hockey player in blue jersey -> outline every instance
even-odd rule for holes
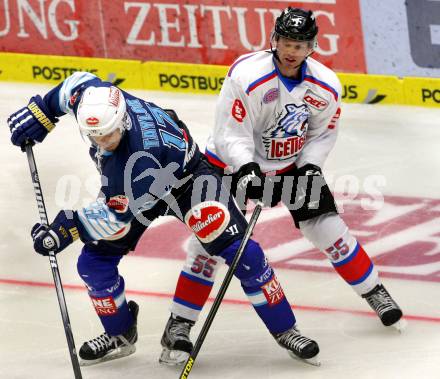
[[[100,195],[95,202],[79,210],[61,210],[49,227],[37,223],[31,230],[35,252],[47,256],[49,251],[60,252],[79,238],[84,243],[77,265],[78,271],[88,290],[89,295],[106,332],[83,344],[79,352],[83,366],[125,356],[134,352],[138,335],[136,326],[139,307],[134,301],[127,302],[124,290],[124,278],[118,273],[118,264],[124,255],[135,249],[137,242],[152,220],[162,215],[174,215],[188,226],[209,253],[224,258],[230,265],[248,224],[228,192],[221,184],[221,179],[203,157],[185,125],[154,104],[135,97],[89,73],[79,72],[69,77],[45,95],[32,97],[28,105],[8,117],[12,143],[19,146],[29,142],[42,142],[61,116],[69,114],[75,117],[81,133],[91,140],[90,154],[101,174],[102,184]],[[235,274],[258,314],[279,344],[291,354],[302,359],[315,359],[319,351],[317,343],[297,332],[295,317],[280,285],[260,246],[250,239]]]

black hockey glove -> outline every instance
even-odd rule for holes
[[[322,198],[323,194],[322,192],[324,188],[328,190],[326,183],[321,170],[318,166],[311,164],[307,164],[297,169],[297,183],[296,202],[304,203],[306,209],[313,209],[314,207],[318,207],[320,199]]]
[[[31,233],[34,243],[34,250],[38,253],[44,256],[49,256],[49,251],[53,251],[56,254],[60,252],[77,239],[79,235],[74,218],[72,217],[68,218],[65,211],[60,211],[56,217],[53,223],[49,226],[38,223],[33,226]]]
[[[22,146],[27,142],[42,142],[46,136],[54,127],[58,119],[51,115],[41,97],[38,95],[31,98],[29,104],[16,112],[10,115],[7,121],[11,132],[11,140],[14,145],[18,146]]]
[[[258,164],[254,162],[250,162],[240,167],[240,169],[234,174],[233,179],[236,184],[236,195],[239,193],[245,192],[245,200],[250,199],[260,199],[263,197],[264,183],[264,175],[261,170]]]

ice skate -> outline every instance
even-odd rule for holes
[[[366,294],[361,296],[366,299],[371,308],[376,312],[384,326],[391,326],[395,328],[400,332],[402,332],[406,325],[406,321],[402,319],[402,312],[400,308],[390,295],[383,285],[377,285],[375,288]]]
[[[163,348],[159,361],[162,364],[172,366],[184,364],[188,358],[193,346],[192,342],[190,340],[190,332],[191,328],[194,324],[194,322],[172,314],[169,319],[166,326],[161,340],[161,344]]]
[[[298,359],[306,363],[316,366],[320,366],[320,362],[318,358],[319,348],[318,343],[300,334],[300,332],[295,326],[283,333],[278,334],[274,335],[277,342],[280,346],[288,350],[288,354],[293,358]]]
[[[130,301],[128,305],[134,319],[134,322],[130,329],[124,334],[116,336],[110,336],[106,333],[105,333],[83,344],[79,351],[80,361],[80,366],[87,366],[127,356],[134,353],[136,350],[135,344],[138,338],[137,329],[137,318],[139,307],[134,301]]]

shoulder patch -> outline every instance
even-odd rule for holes
[[[312,91],[311,90],[307,90],[304,97],[304,102],[306,103],[313,108],[321,111],[325,109],[326,109],[329,104],[329,102],[320,96],[319,96]]]
[[[246,116],[246,110],[241,100],[236,98],[232,106],[231,113],[234,118],[239,122],[242,123],[244,119]]]

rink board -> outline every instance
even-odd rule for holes
[[[139,89],[204,94],[218,94],[228,69],[228,66],[162,62],[145,62],[133,60],[123,60],[35,55],[29,54],[0,53],[0,80],[35,83],[57,84],[75,71],[86,71],[91,72],[103,79],[108,80],[125,89]],[[440,78],[415,78],[411,77],[401,78],[394,76],[373,75],[338,73],[343,87],[342,100],[347,103],[386,104],[414,105],[428,107],[440,107]]]

